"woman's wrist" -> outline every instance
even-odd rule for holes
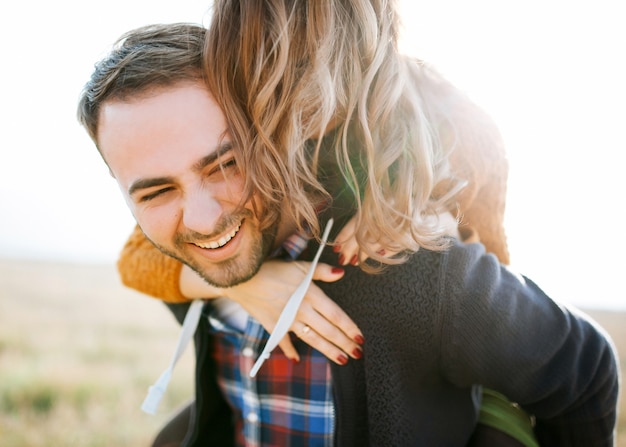
[[[180,290],[182,295],[189,299],[211,299],[226,296],[226,289],[216,287],[209,284],[187,265],[184,265],[180,273]]]

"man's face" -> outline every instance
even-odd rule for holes
[[[246,280],[255,274],[274,243],[278,224],[262,234],[250,201],[238,210],[243,188],[243,181],[235,161],[224,115],[202,83],[185,82],[123,101],[112,100],[104,103],[100,111],[98,140],[100,149],[128,204],[139,225],[147,236],[160,250],[192,267],[209,282],[220,287],[226,287]]]

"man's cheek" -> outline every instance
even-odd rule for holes
[[[157,245],[162,245],[167,244],[167,240],[171,240],[170,234],[171,221],[153,210],[143,210],[136,207],[131,210],[135,219],[147,238]]]

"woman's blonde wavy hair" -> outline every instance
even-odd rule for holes
[[[383,258],[367,244],[376,242],[393,252],[415,252],[421,247],[438,250],[447,245],[435,215],[447,207],[461,185],[450,177],[447,161],[453,145],[444,146],[438,132],[442,115],[420,90],[420,80],[429,71],[422,63],[402,56],[397,47],[400,26],[395,2],[391,0],[249,0],[216,0],[205,46],[205,72],[210,88],[226,114],[233,140],[241,149],[242,165],[248,180],[248,194],[259,194],[266,207],[268,223],[280,212],[290,211],[297,222],[305,222],[319,236],[315,197],[331,195],[321,182],[320,168],[334,161],[353,195],[357,220],[355,235],[360,247],[369,257],[388,263],[403,262],[403,257]]]

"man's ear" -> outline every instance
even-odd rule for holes
[[[115,179],[115,175],[113,173],[111,169],[109,169],[109,175],[114,179]]]

